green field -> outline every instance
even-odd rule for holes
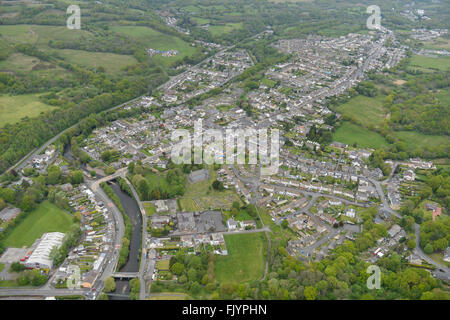
[[[182,293],[173,293],[166,292],[159,294],[155,294],[150,297],[149,300],[186,300],[190,299],[189,295]]]
[[[101,66],[104,67],[106,72],[111,73],[119,73],[123,67],[137,62],[133,56],[109,53],[91,52],[80,50],[76,50],[65,49],[61,50],[58,50],[58,54],[64,58],[68,61],[83,66],[91,68],[97,68]]]
[[[7,59],[0,61],[0,71],[24,71],[22,72],[31,71],[40,61],[40,59],[19,53],[14,53],[9,55]]]
[[[220,36],[224,34],[228,33],[236,29],[242,29],[242,23],[226,23],[228,24],[222,25],[211,26],[207,29],[210,31],[213,36]]]
[[[235,192],[228,190],[218,191],[212,188],[212,183],[216,178],[216,173],[212,170],[210,170],[210,177],[208,180],[192,184],[187,182],[185,194],[180,199],[181,210],[185,212],[202,211],[212,209],[230,209],[234,201],[242,202],[239,197]]]
[[[432,40],[424,42],[424,47],[425,49],[436,50],[444,49],[449,50],[450,48],[450,39],[446,39],[441,37],[439,37]]]
[[[446,71],[450,70],[450,57],[443,57],[435,58],[418,55],[413,55],[410,62],[410,66],[413,68],[418,68],[421,70],[427,70],[431,72],[431,71],[436,70]]]
[[[26,94],[24,95],[15,95],[17,96],[4,95],[0,96],[0,112],[1,116],[0,121],[0,127],[2,127],[8,123],[13,124],[17,122],[24,117],[30,117],[30,118],[38,116],[42,112],[44,112],[55,108],[55,107],[45,104],[39,101],[39,96],[43,94]]]
[[[78,30],[76,31],[70,30],[65,26],[54,26],[32,25],[2,25],[0,28],[0,35],[7,43],[29,43],[43,46],[47,46],[50,40],[73,40],[78,39],[83,36],[89,36],[91,33],[84,30]]]
[[[371,126],[376,126],[380,125],[383,121],[385,117],[383,106],[383,102],[384,96],[380,95],[373,98],[359,95],[349,100],[347,103],[346,103],[337,107],[336,111],[352,119],[359,124],[366,127]]]
[[[4,269],[6,265],[1,263],[0,264],[0,271],[1,273]]]
[[[118,33],[134,38],[138,39],[149,48],[160,50],[175,50],[180,51],[178,55],[171,57],[154,56],[155,61],[165,64],[181,59],[186,56],[192,55],[197,50],[187,42],[177,37],[171,35],[165,34],[150,28],[142,26],[112,26],[111,30]]]
[[[193,17],[192,20],[194,20],[197,24],[201,25],[208,24],[210,21],[210,19],[201,18],[197,17]]]
[[[333,140],[350,145],[352,145],[356,142],[358,147],[369,148],[374,148],[376,149],[389,144],[380,134],[349,122],[344,122],[336,131],[333,136]]]
[[[241,282],[261,279],[264,275],[266,250],[266,237],[264,233],[249,233],[245,234],[227,235],[224,236],[228,252],[228,256],[220,256],[216,257],[215,266],[215,276],[218,282]]]
[[[159,270],[169,270],[169,266],[170,260],[160,260],[156,262],[156,268]]]
[[[67,213],[48,201],[44,201],[19,224],[15,228],[4,240],[6,247],[12,247],[19,248],[32,245],[35,240],[41,237],[44,233],[51,232],[68,232],[72,223],[72,217]]]
[[[150,216],[156,213],[156,209],[154,205],[153,204],[148,202],[144,202],[143,205],[144,208],[146,212],[147,216]]]
[[[166,179],[162,175],[153,173],[146,173],[144,177],[148,182],[152,189],[155,187],[159,186],[163,192],[168,192],[170,187]]]
[[[448,146],[450,141],[448,137],[444,136],[432,135],[426,135],[418,132],[412,131],[399,131],[395,133],[397,137],[405,142],[407,147],[407,151],[412,152],[418,150],[422,150],[427,147],[431,147],[432,148],[446,145]]]

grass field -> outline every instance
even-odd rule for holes
[[[185,300],[189,299],[189,295],[182,293],[174,293],[172,294],[168,292],[164,292],[164,293],[150,297],[149,300]]]
[[[0,280],[0,287],[17,287],[19,286],[16,280]]]
[[[57,207],[48,201],[44,201],[19,224],[15,228],[4,240],[6,247],[12,247],[19,248],[32,245],[35,240],[41,237],[44,233],[51,232],[67,232],[72,224],[72,217],[67,213]]]
[[[445,145],[449,145],[450,141],[448,137],[444,136],[432,135],[426,135],[418,132],[412,131],[399,131],[395,133],[398,138],[405,141],[408,151],[422,150],[427,147],[435,147]]]
[[[19,53],[14,53],[10,55],[9,55],[7,59],[0,61],[0,70],[3,71],[30,71],[41,61],[38,58],[29,56]]]
[[[78,50],[62,49],[64,50],[58,50],[58,54],[63,57],[68,61],[72,63],[78,64],[82,66],[93,68],[104,67],[107,73],[119,73],[123,67],[137,62],[133,56],[109,53],[93,52]]]
[[[236,29],[241,29],[242,27],[242,23],[228,23],[224,25],[221,25],[211,26],[207,29],[210,31],[213,36],[219,36],[230,32]]]
[[[441,37],[439,37],[432,40],[424,42],[424,47],[425,49],[436,50],[443,49],[450,50],[450,39],[445,39]]]
[[[333,140],[350,145],[352,145],[356,142],[358,147],[369,148],[379,148],[383,146],[387,146],[388,142],[379,134],[375,132],[349,122],[344,122],[336,131],[333,136]]]
[[[413,55],[410,62],[410,66],[413,68],[417,68],[422,69],[429,70],[430,72],[437,69],[443,71],[450,70],[450,57],[443,57],[435,58],[418,55]]]
[[[216,173],[212,170],[210,170],[210,177],[208,180],[192,184],[187,182],[185,194],[180,199],[181,209],[186,212],[201,211],[212,209],[230,209],[234,201],[242,202],[239,197],[235,192],[229,190],[219,191],[216,190],[211,187],[212,183],[216,178]]]
[[[178,55],[171,57],[154,56],[155,61],[165,64],[181,59],[186,56],[192,55],[197,50],[187,42],[175,36],[165,34],[150,28],[142,26],[112,26],[111,30],[117,33],[141,40],[141,42],[145,43],[147,47],[160,50],[175,50],[180,51]]]
[[[228,252],[228,256],[220,256],[216,257],[215,266],[215,276],[218,282],[241,282],[261,279],[264,275],[265,265],[265,259],[267,246],[266,242],[267,240],[264,233],[246,233],[248,234],[224,235]]]
[[[44,112],[55,108],[55,107],[45,104],[39,101],[39,96],[42,94],[27,94],[23,95],[15,95],[17,96],[4,95],[0,96],[0,127],[2,127],[8,123],[13,124],[17,122],[24,117],[30,117],[30,118],[38,116],[42,112]]]
[[[47,47],[49,40],[71,40],[78,39],[83,36],[89,36],[90,32],[83,30],[77,30],[75,33],[73,30],[69,30],[66,26],[54,26],[32,25],[2,25],[0,28],[0,36],[9,43],[29,43]]]
[[[379,95],[375,98],[358,95],[336,109],[336,111],[355,120],[355,121],[363,126],[367,127],[372,125],[376,127],[382,123],[385,117],[383,106],[383,102],[384,96]]]
[[[150,216],[156,213],[156,209],[154,205],[152,203],[144,202],[143,205],[146,212],[147,216]]]
[[[169,266],[170,260],[160,260],[156,262],[156,268],[159,270],[165,270],[165,271],[169,270]]]
[[[4,269],[6,265],[1,263],[0,264],[0,271],[1,273]]]

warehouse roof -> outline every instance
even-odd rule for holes
[[[50,255],[51,250],[55,247],[59,247],[62,245],[64,234],[59,232],[55,232],[51,233],[47,233],[43,235],[38,245],[29,258],[26,263],[26,265],[34,265],[38,264],[41,265],[45,265],[51,268],[53,264]]]

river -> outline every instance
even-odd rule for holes
[[[130,219],[132,224],[132,235],[130,241],[130,245],[129,258],[127,262],[119,271],[122,272],[139,272],[141,251],[142,217],[138,205],[134,198],[131,197],[120,189],[119,184],[114,180],[109,183],[110,186],[118,196],[127,215]],[[124,295],[129,295],[130,289],[129,284],[129,280],[116,280],[116,290],[112,293]],[[112,297],[111,295],[110,300],[122,300],[127,298],[121,297]]]

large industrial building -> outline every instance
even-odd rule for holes
[[[26,268],[32,268],[51,269],[53,265],[52,259],[50,257],[51,250],[55,247],[59,247],[63,244],[64,233],[56,232],[51,233],[47,233],[42,236],[39,243],[36,248],[31,255],[24,264]]]

